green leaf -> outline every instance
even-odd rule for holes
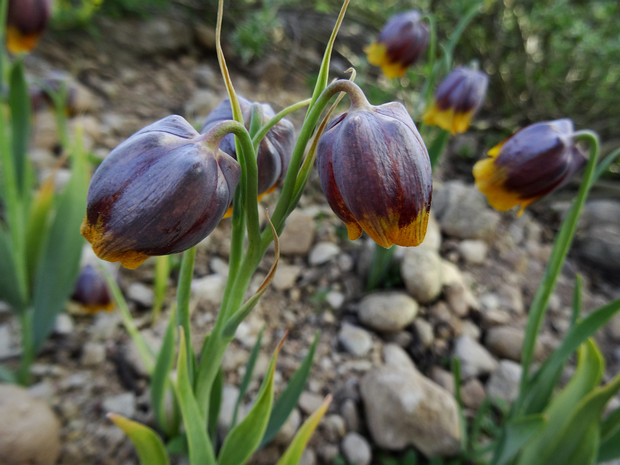
[[[214,448],[217,443],[217,430],[218,420],[221,408],[223,393],[224,378],[221,366],[216,375],[212,386],[210,399],[208,425],[208,434],[214,445]]]
[[[0,228],[0,300],[6,301],[15,311],[22,311],[26,306],[25,296],[20,293],[20,287],[15,264],[14,251],[11,245],[11,239],[4,229]]]
[[[299,367],[293,375],[284,389],[276,401],[268,422],[267,428],[261,442],[261,446],[267,444],[277,433],[286,421],[290,414],[297,404],[300,396],[303,391],[309,377],[318,341],[319,335],[317,332],[310,348]]]
[[[302,425],[298,431],[284,454],[277,463],[277,465],[297,465],[301,459],[304,450],[311,436],[327,410],[331,401],[331,397],[329,395],[323,403]]]
[[[175,405],[174,405],[171,419],[166,412],[166,394],[171,386],[169,376],[174,363],[175,339],[174,335],[176,318],[174,309],[171,314],[161,347],[157,356],[150,383],[150,387],[151,401],[158,426],[164,431],[167,437],[177,436],[178,432],[180,419]]]
[[[239,394],[237,398],[233,412],[231,427],[235,427],[238,413],[238,409],[247,391],[247,389],[251,381],[258,356],[260,352],[261,344],[264,331],[264,325],[260,331],[251,352],[247,362],[245,372],[239,387]]]
[[[26,239],[26,249],[27,255],[26,259],[28,276],[34,277],[38,266],[41,250],[49,234],[49,220],[53,210],[54,192],[53,174],[41,185],[30,207],[30,212],[28,220]]]
[[[518,452],[536,435],[547,422],[545,416],[538,414],[533,415],[523,416],[510,421],[505,425],[502,436],[498,445],[498,454],[495,455],[493,465],[502,465],[506,464],[515,457]]]
[[[168,457],[163,443],[157,434],[151,428],[117,414],[110,413],[106,416],[127,435],[135,446],[141,465],[169,465]]]
[[[599,448],[597,462],[605,462],[620,458],[620,408],[617,408],[604,419],[601,426],[601,443]]]
[[[65,303],[73,291],[79,270],[79,265],[82,249],[83,240],[80,233],[80,227],[86,208],[86,200],[88,181],[85,153],[81,150],[77,150],[73,158],[72,175],[65,189],[59,197],[56,212],[43,246],[34,286],[33,308],[34,312],[33,323],[33,341],[35,350],[39,349],[53,327],[57,315],[63,310]]]
[[[30,188],[26,184],[28,166],[27,152],[30,139],[30,116],[31,102],[25,77],[24,66],[22,60],[18,58],[11,69],[9,87],[9,104],[11,112],[12,142],[12,148],[15,172],[18,189],[22,192],[26,192]]]
[[[583,398],[593,391],[600,382],[604,371],[603,357],[593,341],[589,340],[579,348],[577,368],[573,376],[564,389],[553,399],[544,413],[548,419],[546,426],[528,445],[519,458],[518,465],[544,465],[550,463],[551,458],[555,459],[551,445],[555,445],[558,438],[558,433],[573,415],[577,406]],[[565,463],[561,460],[556,463]],[[535,385],[532,389],[536,389]]]
[[[181,411],[186,431],[188,443],[190,463],[192,465],[214,465],[218,462],[216,462],[212,446],[206,432],[206,422],[201,413],[203,409],[199,406],[193,393],[188,373],[187,349],[183,327],[179,326],[179,351],[177,363],[177,381],[174,386]]]
[[[218,457],[218,465],[242,465],[247,461],[258,447],[266,429],[273,403],[273,397],[275,365],[280,350],[283,344],[284,340],[283,338],[273,355],[265,377],[259,391],[255,402],[252,408],[245,418],[236,426],[229,431],[223,444]]]

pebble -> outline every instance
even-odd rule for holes
[[[107,413],[117,413],[131,419],[136,413],[136,398],[134,392],[127,392],[115,395],[104,398],[102,404],[103,410]]]
[[[460,242],[458,246],[458,250],[461,256],[466,263],[473,264],[482,264],[486,259],[488,251],[488,246],[485,241],[473,239],[471,240],[464,240]]]
[[[2,324],[4,325],[0,325],[0,360],[4,359],[13,355],[12,342],[12,338],[9,326],[6,324]]]
[[[372,348],[372,337],[366,330],[348,323],[344,323],[341,328],[338,334],[338,341],[347,352],[356,356],[365,356]]]
[[[430,214],[425,237],[423,241],[418,247],[428,248],[437,252],[440,250],[442,241],[441,230],[439,225],[433,212],[431,210],[431,214]]]
[[[415,318],[418,312],[419,307],[416,301],[406,294],[401,292],[379,292],[365,296],[359,304],[358,316],[364,325],[374,330],[391,332],[400,331],[410,324]]]
[[[486,336],[485,345],[493,354],[499,358],[503,358],[519,362],[521,359],[521,355],[523,343],[525,337],[525,333],[524,329],[506,325],[504,326],[496,326],[489,329]],[[534,356],[537,361],[543,357],[544,349],[538,340],[535,345],[535,351]]]
[[[309,448],[306,448],[303,452],[300,460],[298,465],[316,465],[317,461],[316,453],[315,453],[313,449]]]
[[[404,367],[412,369],[415,369],[415,365],[413,361],[403,348],[395,344],[386,344],[383,348],[383,358],[386,365],[390,365],[396,367]]]
[[[361,380],[360,389],[365,409],[368,427],[374,443],[379,447],[389,450],[399,450],[411,445],[415,447],[428,457],[438,457],[455,455],[459,450],[461,434],[457,406],[453,396],[447,391],[423,376],[415,369],[408,367],[399,367],[391,365],[385,365],[372,368]]]
[[[486,397],[486,393],[483,384],[476,378],[472,378],[465,383],[461,387],[461,398],[464,406],[473,410],[478,409]]]
[[[498,363],[489,352],[486,348],[470,337],[462,334],[456,341],[454,347],[454,356],[459,359],[461,366],[461,374],[464,379],[490,373],[496,369]]]
[[[588,261],[609,271],[620,271],[620,201],[607,200],[596,200],[588,202],[580,219],[581,238],[577,243],[577,253]]]
[[[236,402],[239,395],[239,390],[236,386],[224,385],[222,392],[222,399],[220,409],[220,413],[218,417],[218,430],[224,434],[231,426]],[[238,411],[237,422],[243,417],[243,405],[240,405]]]
[[[359,465],[369,465],[372,460],[372,455],[371,448],[367,440],[357,432],[348,432],[342,441],[341,446],[342,452],[348,463]]]
[[[201,301],[217,305],[222,301],[226,283],[226,278],[219,274],[211,274],[204,277],[192,280],[191,289],[192,297]]]
[[[94,367],[99,365],[105,361],[106,357],[106,351],[104,343],[94,342],[86,342],[82,349],[82,354],[80,359],[80,363],[85,367]]]
[[[433,329],[432,325],[426,320],[419,318],[414,321],[413,324],[417,335],[417,339],[421,344],[423,348],[428,348],[432,346],[434,340],[434,336]]]
[[[285,227],[280,238],[280,251],[282,255],[307,255],[313,243],[315,234],[315,224],[313,216],[306,213],[302,210],[296,208],[287,219]]]
[[[336,310],[341,309],[345,301],[345,295],[341,292],[332,290],[325,295],[325,300],[332,309]]]
[[[331,242],[319,242],[314,246],[310,252],[308,259],[310,266],[318,266],[326,263],[338,256],[340,252],[340,248],[335,244]]]
[[[441,292],[442,286],[442,275],[441,258],[437,252],[428,248],[407,248],[404,254],[404,258],[401,264],[401,275],[408,293],[420,304],[426,304],[435,300]]]
[[[353,399],[348,398],[344,400],[342,404],[341,411],[342,416],[345,422],[345,426],[347,431],[359,431],[361,423],[360,416],[356,403]]]
[[[295,283],[301,272],[302,268],[296,265],[280,264],[276,270],[272,283],[273,286],[276,290],[281,291],[288,290],[294,287]]]
[[[286,446],[290,444],[294,437],[301,423],[301,415],[299,409],[294,408],[288,418],[274,437],[274,443]]]
[[[127,289],[126,294],[127,298],[135,302],[141,306],[147,308],[153,307],[154,296],[154,292],[152,287],[146,285],[141,282],[132,282]]]
[[[33,398],[24,388],[9,384],[0,384],[0,434],[0,460],[3,465],[54,465],[60,453],[60,421],[44,400]]]
[[[328,441],[333,442],[338,441],[345,436],[346,430],[345,420],[340,415],[334,414],[329,414],[322,420],[322,424],[326,434]]]
[[[313,413],[323,404],[324,400],[324,396],[311,392],[307,391],[303,391],[299,399],[298,403],[299,407],[304,414],[309,415]]]
[[[489,397],[497,397],[509,403],[513,402],[517,398],[519,391],[519,385],[522,372],[522,368],[520,364],[510,360],[500,360],[498,367],[491,375],[486,386],[487,393]]]
[[[73,333],[75,329],[75,324],[72,317],[66,313],[60,313],[56,318],[54,326],[54,333],[61,336],[65,336],[69,335]]]

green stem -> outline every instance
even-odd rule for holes
[[[443,129],[439,128],[439,132],[431,145],[428,150],[432,169],[436,167],[441,157],[444,152],[448,142],[450,138],[450,132]]]
[[[396,248],[396,247],[385,248],[374,243],[373,255],[370,268],[366,287],[367,291],[371,291],[378,287],[381,282],[385,277],[392,262]]]
[[[22,353],[19,368],[17,374],[18,383],[24,386],[28,386],[30,384],[31,378],[30,368],[35,358],[35,353],[33,337],[32,319],[33,313],[31,309],[25,308],[18,312],[20,323],[21,343]]]
[[[522,374],[520,382],[519,396],[516,401],[513,409],[513,413],[528,413],[519,411],[529,388],[530,370],[533,359],[536,340],[543,322],[551,295],[553,291],[572,242],[576,230],[579,217],[589,191],[592,186],[594,177],[599,148],[598,136],[590,131],[580,131],[574,135],[575,140],[587,140],[590,145],[590,156],[578,194],[564,221],[556,238],[547,268],[530,307],[529,314],[522,351]]]
[[[196,252],[196,246],[194,246],[184,252],[181,264],[180,274],[177,289],[177,299],[176,326],[182,326],[184,330],[188,365],[188,377],[193,381],[196,359],[192,346],[191,339],[190,307],[191,285],[194,268]]]
[[[289,106],[285,108],[279,112],[269,120],[266,124],[262,126],[259,130],[253,137],[253,142],[255,150],[257,150],[259,145],[262,140],[273,126],[274,126],[281,120],[290,114],[298,110],[299,109],[309,105],[312,99],[306,99]]]

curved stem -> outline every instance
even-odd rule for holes
[[[291,105],[285,108],[279,112],[273,117],[264,125],[260,128],[258,132],[253,136],[253,142],[255,150],[257,149],[260,142],[266,135],[272,127],[276,125],[278,122],[291,113],[299,109],[309,105],[311,103],[311,99],[307,99]]]

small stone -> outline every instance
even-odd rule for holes
[[[0,384],[0,437],[0,464],[5,465],[55,465],[60,452],[60,423],[54,413],[44,401],[32,397],[26,389],[11,384]]]
[[[71,316],[66,313],[60,313],[56,318],[54,326],[54,333],[58,335],[65,336],[72,334],[75,328],[74,322]]]
[[[520,380],[522,373],[522,368],[520,364],[510,360],[500,360],[498,367],[491,375],[486,386],[488,396],[500,398],[508,403],[511,403],[518,397]]]
[[[7,324],[2,324],[4,325],[0,325],[0,360],[4,359],[13,355],[12,344],[12,339],[10,329]]]
[[[415,369],[415,365],[410,357],[403,348],[395,344],[386,344],[383,348],[383,358],[386,365],[390,365],[396,367],[404,367],[412,369]]]
[[[307,415],[310,415],[316,411],[323,403],[324,399],[321,395],[307,391],[303,391],[299,399],[298,405],[302,412]]]
[[[127,298],[135,302],[141,306],[147,308],[153,307],[154,293],[152,288],[140,282],[134,282],[128,287],[127,292]]]
[[[294,285],[302,270],[301,266],[294,265],[280,264],[276,270],[272,284],[276,290],[282,291],[291,289]]]
[[[343,438],[341,445],[342,452],[348,463],[359,465],[370,465],[372,458],[371,448],[367,440],[359,434],[355,432],[350,432]]]
[[[405,293],[397,292],[378,292],[364,297],[360,303],[358,315],[363,324],[375,330],[392,332],[402,330],[414,320],[418,312],[419,308],[417,302]]]
[[[452,313],[459,317],[464,317],[468,314],[469,307],[466,296],[466,290],[461,284],[452,284],[444,287],[444,293],[445,299]]]
[[[524,329],[510,326],[496,326],[489,329],[485,340],[485,344],[493,354],[500,358],[504,358],[518,362],[521,360],[521,355],[523,343],[525,337],[525,333]],[[540,360],[544,354],[544,350],[541,344],[537,341],[535,347],[535,351],[534,356],[536,360]]]
[[[106,358],[106,351],[105,347],[102,343],[94,342],[87,342],[82,349],[82,353],[80,361],[83,366],[88,367],[92,367],[97,366],[104,362]]]
[[[296,208],[287,219],[285,227],[280,237],[280,251],[282,255],[307,255],[313,242],[315,234],[315,226],[314,217]]]
[[[338,335],[338,341],[348,353],[357,356],[362,356],[367,354],[372,348],[372,339],[370,334],[363,329],[345,322],[342,326]]]
[[[468,336],[462,335],[456,340],[454,348],[454,354],[459,360],[461,364],[461,372],[463,379],[467,379],[473,377],[490,373],[496,369],[498,363],[486,349],[475,340]]]
[[[277,433],[274,438],[274,442],[277,444],[286,445],[290,444],[298,429],[301,423],[301,415],[298,409],[294,408],[289,416],[285,422]]]
[[[486,396],[484,387],[480,381],[476,378],[472,378],[464,384],[461,388],[461,398],[464,406],[473,410],[478,409],[484,400]]]
[[[424,247],[439,252],[441,245],[442,239],[441,232],[439,224],[436,219],[434,214],[431,210],[431,214],[430,214],[425,237],[423,241],[418,247]]]
[[[417,339],[420,343],[423,348],[428,348],[432,346],[434,339],[433,327],[428,321],[421,319],[416,319],[413,324],[417,335]]]
[[[328,304],[332,309],[336,310],[340,309],[343,305],[345,301],[345,296],[342,292],[336,291],[329,291],[325,297],[325,299]]]
[[[234,413],[234,409],[239,395],[239,390],[237,387],[229,385],[224,385],[222,392],[222,399],[220,409],[220,413],[218,417],[218,428],[221,432],[225,433],[231,426]],[[237,422],[239,422],[243,415],[243,406],[240,404],[238,411]]]
[[[316,266],[324,264],[335,258],[340,252],[340,248],[336,244],[329,242],[319,242],[314,246],[310,252],[308,259],[311,266]]]
[[[408,293],[418,302],[422,304],[426,304],[435,300],[441,292],[442,287],[441,264],[441,259],[437,252],[428,248],[406,248],[403,260],[401,264],[401,275]]]
[[[103,410],[107,413],[117,413],[129,418],[134,417],[136,410],[136,398],[134,392],[127,392],[105,398],[102,403]]]
[[[309,448],[306,448],[303,452],[300,460],[298,465],[316,465],[317,461],[316,453],[315,453],[313,449]]]
[[[326,434],[328,441],[333,442],[337,441],[344,437],[346,430],[345,421],[340,415],[334,414],[329,414],[322,420],[322,424]]]
[[[222,301],[226,282],[226,278],[219,274],[211,274],[202,278],[194,279],[191,284],[191,290],[192,296],[196,299],[218,305]]]
[[[349,398],[344,401],[341,408],[341,413],[344,420],[347,431],[360,431],[360,415],[355,401]]]
[[[488,250],[488,246],[484,241],[480,240],[464,240],[459,244],[458,249],[464,261],[470,264],[481,264],[485,261],[487,254]]]

